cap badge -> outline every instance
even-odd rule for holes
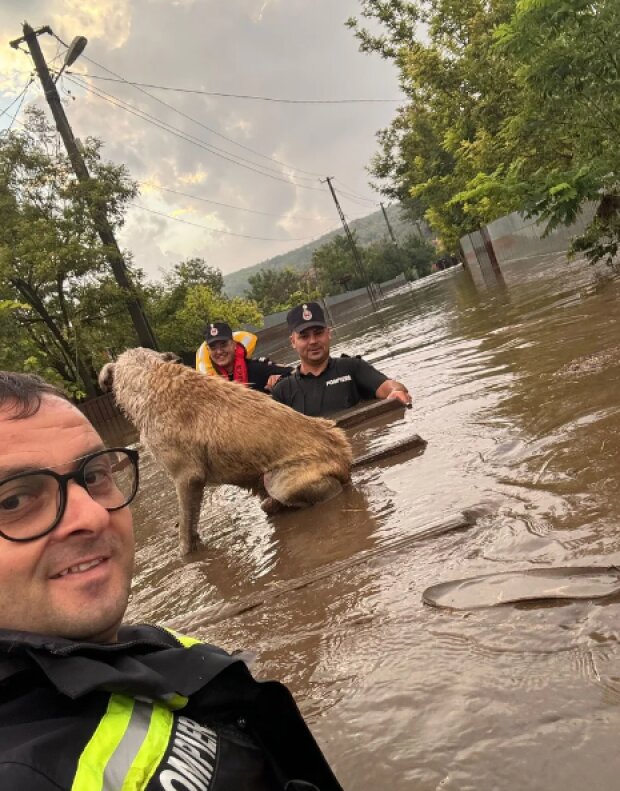
[[[213,325],[211,325],[210,334],[211,336],[215,336],[219,333],[218,332],[217,328]]]
[[[303,310],[302,315],[302,319],[303,317],[304,321],[308,321],[312,319],[312,312],[306,308]]]

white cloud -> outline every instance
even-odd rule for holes
[[[47,4],[47,14],[51,17],[53,29],[68,43],[76,35],[84,35],[90,40],[100,39],[106,42],[106,46],[110,49],[122,47],[130,39],[132,19],[132,0],[126,0],[71,0],[56,0]]]

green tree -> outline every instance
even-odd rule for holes
[[[360,269],[355,260],[348,240],[343,236],[336,236],[329,242],[316,249],[312,255],[312,267],[316,276],[319,291],[325,295],[331,295],[341,293],[345,291],[360,288],[366,285],[364,274]]]
[[[19,368],[27,368],[33,359],[45,358],[46,365],[76,393],[96,394],[96,351],[89,342],[87,328],[82,336],[84,316],[81,306],[84,300],[97,301],[98,314],[105,313],[109,307],[100,293],[101,283],[109,279],[109,252],[101,242],[92,218],[93,205],[105,211],[112,228],[122,226],[126,203],[136,194],[136,185],[130,181],[125,168],[101,161],[101,142],[89,138],[84,144],[83,155],[93,177],[88,184],[80,184],[75,177],[67,157],[61,153],[55,133],[37,110],[28,114],[25,131],[14,131],[0,139],[0,299],[13,301],[28,306],[13,312],[26,350],[33,352],[16,361]],[[117,308],[125,299],[117,288],[113,300]]]
[[[220,269],[207,264],[203,258],[193,257],[175,264],[170,271],[166,273],[161,283],[151,285],[148,289],[150,310],[157,336],[162,347],[170,350],[191,349],[201,335],[199,331],[189,347],[184,346],[184,331],[179,332],[178,324],[179,320],[178,315],[185,307],[188,296],[193,288],[205,286],[213,296],[221,296],[223,285],[223,277]],[[205,316],[203,323],[209,319]]]
[[[433,246],[429,243],[415,235],[411,235],[398,244],[385,240],[373,243],[363,249],[367,271],[372,282],[379,283],[392,279],[403,273],[409,281],[430,274],[432,263],[437,259],[437,254]]]
[[[361,0],[361,18],[348,20],[364,52],[375,52],[396,62],[407,101],[389,127],[378,134],[380,147],[369,168],[385,195],[419,207],[448,250],[455,250],[460,235],[515,209],[548,220],[548,229],[573,222],[587,201],[600,201],[599,212],[583,236],[575,242],[575,249],[584,250],[592,260],[614,260],[620,246],[620,191],[617,178],[619,166],[620,86],[620,4],[614,0]],[[363,27],[364,18],[380,25],[378,33]]]
[[[618,184],[620,161],[620,6],[616,0],[520,0],[510,21],[496,30],[497,51],[511,62],[520,94],[520,107],[504,124],[501,133],[507,149],[513,153],[510,165],[498,174],[490,174],[485,186],[503,189],[518,196],[527,210],[548,220],[548,229],[573,222],[587,201],[600,201],[599,211],[583,236],[575,244],[576,249],[585,250],[593,262],[604,257],[610,264],[617,255],[620,242],[620,188]]]
[[[462,234],[518,206],[518,200],[510,194],[504,196],[504,203],[490,199],[473,203],[455,199],[482,170],[493,172],[505,162],[503,148],[496,138],[502,123],[511,112],[516,98],[514,78],[503,55],[494,47],[494,28],[510,19],[516,0],[427,0],[361,0],[361,18],[380,24],[379,33],[372,32],[357,19],[348,20],[364,52],[374,52],[394,61],[400,71],[400,82],[408,100],[389,128],[379,133],[380,150],[371,163],[370,170],[385,195],[401,200],[405,207],[421,209],[430,225],[439,235],[448,249],[455,250]]]
[[[269,268],[260,271],[248,278],[250,288],[245,292],[248,298],[254,300],[265,314],[276,312],[283,308],[279,307],[288,303],[292,294],[302,290],[302,278],[301,274],[289,267],[280,270]]]
[[[173,321],[158,329],[162,347],[176,352],[193,350],[199,346],[203,339],[203,330],[205,323],[215,321],[225,321],[235,329],[244,324],[260,326],[264,318],[255,302],[237,297],[230,299],[217,293],[208,285],[193,285],[187,291],[183,303],[174,316]]]

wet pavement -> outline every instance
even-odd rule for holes
[[[593,791],[619,788],[620,672],[620,597],[562,602],[532,602],[469,610],[436,609],[421,602],[424,589],[437,583],[508,571],[620,564],[620,283],[583,263],[550,257],[505,268],[505,286],[478,291],[462,270],[439,273],[388,299],[378,314],[361,316],[336,331],[335,352],[361,353],[385,373],[406,382],[414,395],[414,409],[355,428],[354,445],[360,453],[417,433],[429,441],[426,449],[360,470],[342,496],[307,511],[266,518],[253,497],[227,486],[206,495],[200,524],[205,546],[186,563],[178,559],[174,487],[145,452],[142,463],[142,487],[134,509],[138,544],[137,573],[129,614],[133,620],[171,622],[223,647],[255,652],[254,674],[288,683],[345,788],[432,791],[516,790]],[[472,527],[419,537],[419,530],[482,504]]]

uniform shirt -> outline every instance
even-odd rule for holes
[[[328,415],[354,406],[362,400],[375,398],[377,389],[389,378],[364,360],[356,357],[343,357],[334,359],[330,357],[326,369],[317,376],[310,374],[302,374],[298,368],[288,377],[279,381],[273,389],[272,396],[276,401],[285,404],[306,415],[315,417]]]
[[[248,384],[250,388],[262,392],[270,392],[265,390],[268,379],[273,375],[280,375],[284,377],[292,373],[293,368],[286,366],[281,366],[273,363],[265,358],[256,359],[248,358],[246,362],[248,374]],[[228,376],[230,381],[234,380],[231,372]]]

